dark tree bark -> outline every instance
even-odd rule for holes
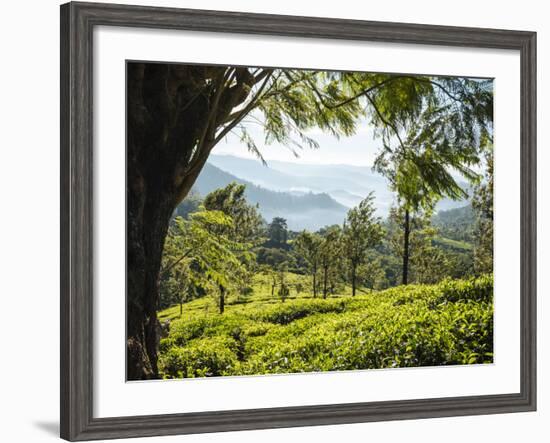
[[[158,319],[156,315],[159,297],[159,275],[163,248],[171,215],[178,204],[188,193],[205,163],[211,150],[223,135],[215,132],[224,125],[224,132],[236,124],[243,115],[233,116],[232,110],[247,99],[252,85],[259,80],[243,68],[130,63],[127,66],[127,288],[127,378],[131,380],[157,378]]]
[[[410,229],[410,214],[408,208],[405,212],[404,227],[404,233],[403,256],[402,281],[403,286],[404,285],[408,284],[409,259],[409,251]]]

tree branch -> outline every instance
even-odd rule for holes
[[[215,125],[215,120],[218,104],[226,83],[227,81],[231,81],[231,75],[229,75],[230,70],[224,72],[221,76],[221,80],[216,91],[213,101],[210,105],[210,109],[206,124],[204,126],[201,135],[197,144],[197,153],[200,153],[203,148],[204,143],[209,129],[214,123]]]
[[[172,269],[179,263],[191,254],[194,250],[194,248],[189,248],[186,253],[185,253],[179,258],[174,262],[169,265],[169,266],[165,268],[160,271],[161,275],[163,275],[170,271]]]
[[[403,76],[403,78],[408,78],[417,81],[431,84],[435,86],[445,93],[445,95],[446,95],[454,101],[461,102],[459,103],[464,103],[464,101],[453,94],[446,88],[444,86],[437,82],[428,78],[419,77],[411,76]]]
[[[211,147],[213,147],[229,133],[257,104],[261,95],[267,84],[272,75],[272,71],[265,78],[254,97],[252,99],[246,107],[242,110],[239,113],[232,122],[227,125],[214,140]]]
[[[343,101],[336,104],[330,104],[325,101],[321,94],[318,90],[315,85],[311,84],[310,85],[316,94],[323,105],[329,109],[333,110],[346,105],[362,97],[362,96],[366,96],[371,92],[387,84],[400,78],[404,78],[404,76],[393,76],[370,87],[351,97],[346,99]]]
[[[384,124],[392,129],[396,136],[399,142],[402,149],[406,150],[405,146],[400,136],[397,128],[386,119],[385,118],[372,98],[367,94],[365,96],[367,99],[371,104],[375,110],[378,116]]]

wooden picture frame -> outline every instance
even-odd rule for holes
[[[318,18],[87,3],[69,3],[61,6],[61,357],[61,437],[71,441],[304,426],[529,411],[536,410],[536,33],[530,32]],[[93,209],[92,80],[93,28],[100,25],[111,26],[221,32],[314,38],[439,45],[478,48],[509,49],[519,51],[521,60],[521,310],[521,388],[519,394],[508,394],[375,402],[141,416],[98,418],[93,417]]]

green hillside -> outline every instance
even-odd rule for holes
[[[467,242],[456,240],[439,236],[433,238],[433,243],[438,246],[460,252],[468,252],[473,250],[473,245]]]
[[[214,299],[205,297],[158,312],[165,333],[160,346],[160,366],[163,378],[198,377],[384,368],[483,363],[492,363],[493,337],[492,275],[466,280],[445,280],[435,285],[407,285],[350,297],[349,287],[326,299],[314,298],[307,292],[307,278],[289,273],[287,277],[291,295],[283,302],[271,292],[270,281],[264,276],[256,275],[252,294],[248,296],[229,296],[224,315],[217,314]]]
[[[434,214],[432,221],[435,227],[437,227],[442,237],[461,242],[471,243],[473,239],[473,233],[475,221],[475,213],[470,203],[468,205],[461,207],[443,211],[439,211],[435,216]]]

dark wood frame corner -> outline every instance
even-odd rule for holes
[[[536,33],[530,32],[317,18],[86,3],[69,3],[61,6],[61,321],[61,437],[70,441],[303,426],[528,411],[536,410]],[[93,336],[92,332],[93,278],[93,229],[92,60],[93,28],[98,25],[207,31],[355,40],[518,50],[521,58],[521,369],[521,393],[511,394],[295,407],[103,418],[93,418]]]

